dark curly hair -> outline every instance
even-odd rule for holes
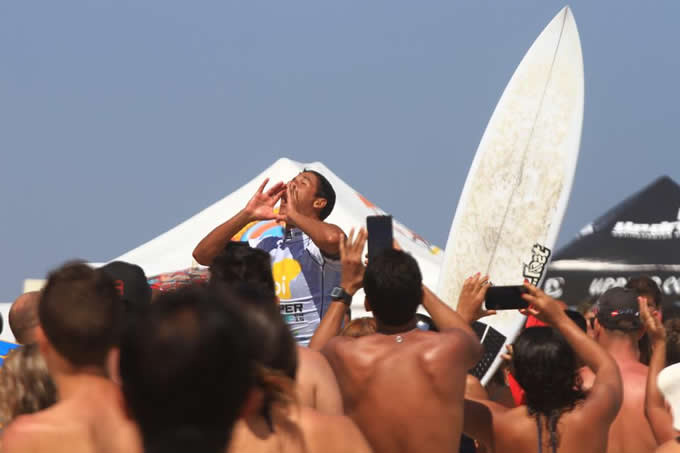
[[[516,378],[521,387],[525,390],[527,407],[530,415],[535,416],[540,426],[541,415],[546,417],[546,426],[550,434],[551,445],[556,449],[558,444],[557,425],[562,414],[571,410],[584,399],[586,395],[582,388],[582,380],[578,372],[578,363],[575,353],[561,334],[551,327],[532,327],[523,331],[514,343],[513,356],[513,366]]]

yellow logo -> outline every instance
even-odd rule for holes
[[[295,260],[291,258],[287,258],[273,264],[272,270],[276,288],[276,295],[283,300],[291,298],[290,284],[301,272],[300,264]]]

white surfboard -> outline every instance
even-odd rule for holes
[[[558,13],[537,38],[517,68],[500,99],[483,135],[467,177],[455,214],[445,252],[444,262],[439,282],[438,295],[451,306],[455,308],[464,279],[478,272],[489,274],[494,285],[521,285],[526,278],[538,285],[543,278],[566,208],[577,161],[581,135],[584,100],[584,84],[582,54],[577,27],[570,9],[566,7]],[[485,346],[485,355],[474,371],[485,385],[500,365],[504,345],[513,342],[522,329],[525,319],[517,310],[509,310],[481,320],[485,325],[475,326]]]

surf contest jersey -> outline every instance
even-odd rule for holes
[[[281,235],[273,235],[247,240],[251,246],[267,252],[271,256],[272,269],[277,295],[280,301],[280,311],[298,343],[307,346],[332,300],[330,294],[332,288],[339,285],[341,268],[340,261],[325,256],[309,236],[298,228],[281,231]]]

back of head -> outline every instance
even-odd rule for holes
[[[405,324],[414,318],[417,308],[423,299],[422,276],[416,260],[408,254],[402,251],[389,249],[382,252],[370,260],[366,268],[363,284],[367,299],[376,318],[387,325],[396,326]]]
[[[642,323],[639,312],[638,294],[635,290],[618,287],[613,287],[600,296],[596,306],[596,318],[600,325],[606,330],[629,334],[637,334],[642,327]]]
[[[526,393],[527,406],[531,414],[540,414],[549,417],[558,417],[563,412],[571,409],[586,396],[581,388],[581,381],[579,373],[577,359],[572,349],[562,335],[551,327],[531,327],[523,331],[514,343],[513,352],[513,365],[516,379]]]
[[[317,187],[316,196],[326,200],[326,204],[319,214],[320,220],[324,220],[330,215],[334,208],[336,201],[336,194],[331,184],[325,176],[318,172],[310,169],[305,169],[304,172],[311,173],[315,175],[317,179]]]
[[[143,270],[140,266],[120,261],[114,261],[100,268],[102,272],[106,273],[113,280],[117,290],[123,303],[127,314],[135,313],[151,303],[152,290],[148,283],[147,278]]]
[[[275,293],[275,285],[272,272],[270,255],[262,250],[253,248],[244,242],[229,242],[222,252],[215,257],[210,268],[210,284],[220,283],[230,285],[241,283],[253,283],[265,286]]]
[[[37,344],[30,344],[11,351],[5,359],[0,374],[0,424],[5,426],[18,416],[25,414],[30,414],[48,408],[56,402],[57,393],[56,388],[48,372],[46,364],[41,355]]]
[[[260,365],[272,371],[279,372],[291,379],[295,379],[297,367],[297,346],[295,340],[280,313],[276,297],[267,286],[250,283],[241,283],[229,287],[236,301],[241,304],[242,315],[248,328],[249,340],[249,345],[251,349],[250,357]]]
[[[212,290],[190,287],[162,295],[126,329],[121,343],[120,372],[125,399],[140,429],[147,452],[181,452],[192,451],[203,453],[224,451],[230,436],[232,427],[237,419],[253,382],[253,370],[248,364],[247,327],[233,304],[224,304]]]
[[[662,293],[657,283],[649,276],[644,275],[635,277],[629,279],[624,288],[634,290],[639,295],[647,298],[653,301],[654,304],[657,309],[661,309],[663,300]]]
[[[39,304],[40,325],[52,347],[74,367],[94,366],[103,367],[109,350],[118,344],[120,329],[123,317],[120,299],[113,282],[107,275],[82,263],[69,263],[50,273],[45,287],[42,292]]]
[[[40,293],[36,291],[25,293],[18,297],[12,305],[9,311],[9,322],[10,328],[18,344],[29,344],[35,341],[34,329],[39,325],[38,306],[40,298]]]

